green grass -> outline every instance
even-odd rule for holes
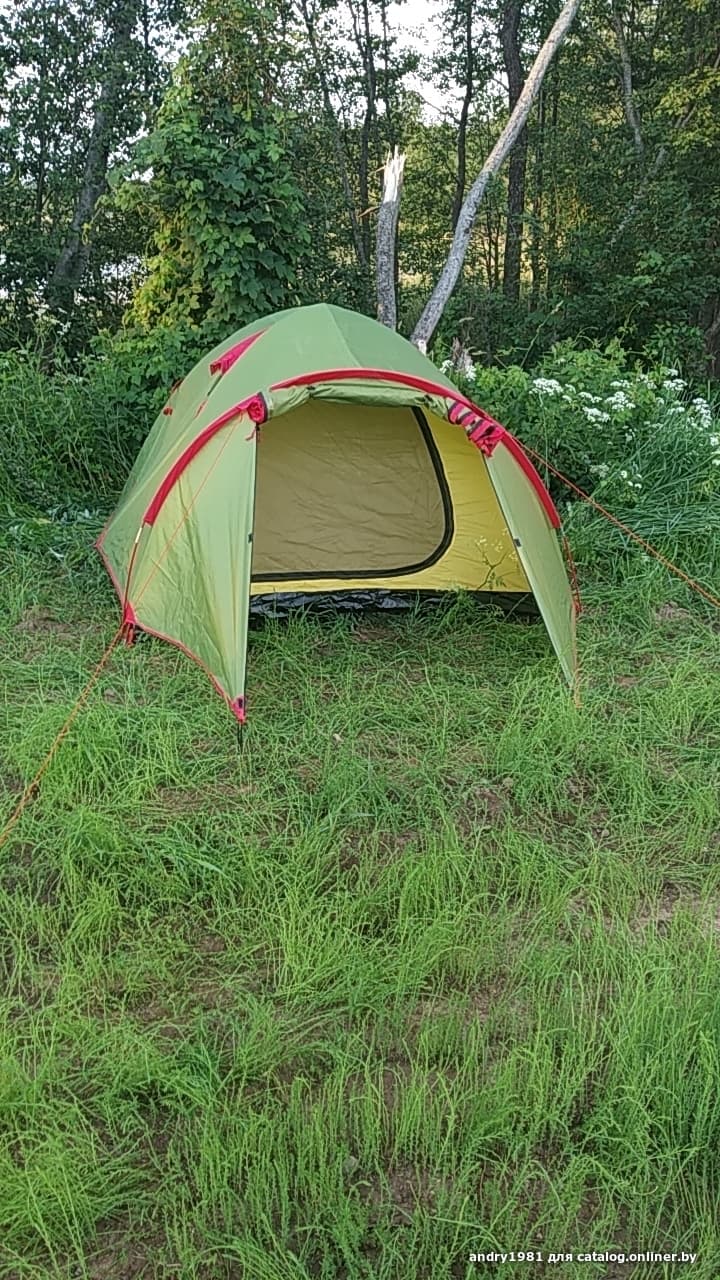
[[[471,1251],[683,1250],[698,1254],[693,1280],[717,1280],[720,1268],[717,1204],[720,1197],[720,631],[717,615],[639,559],[624,587],[591,590],[580,632],[584,705],[577,711],[562,685],[542,626],[509,624],[462,601],[414,616],[269,625],[251,633],[248,737],[240,756],[231,718],[200,672],[170,647],[154,640],[118,650],[0,857],[0,1277],[183,1280],[413,1280],[538,1274],[537,1266],[468,1264]],[[4,816],[41,760],[117,623],[114,597],[80,530],[61,561],[5,546],[0,570],[3,692],[0,713],[0,797]],[[675,1276],[685,1268],[569,1264],[547,1268],[559,1276]]]

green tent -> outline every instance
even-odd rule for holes
[[[120,598],[124,623],[171,641],[201,664],[240,722],[244,720],[247,631],[251,602],[300,593],[303,597],[440,592],[461,589],[505,599],[533,595],[566,678],[573,683],[576,673],[574,604],[557,536],[559,517],[542,481],[513,436],[468,400],[409,341],[370,318],[335,306],[321,304],[279,312],[245,327],[209,353],[171,391],[138,456],[118,504],[97,544]]]

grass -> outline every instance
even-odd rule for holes
[[[161,1280],[420,1280],[497,1274],[467,1260],[473,1251],[692,1251],[694,1280],[720,1275],[720,950],[720,627],[712,611],[639,559],[636,574],[614,589],[595,587],[580,629],[585,698],[577,711],[561,684],[542,626],[506,623],[461,601],[413,616],[266,625],[250,634],[249,733],[241,756],[227,711],[193,664],[168,646],[151,640],[118,650],[0,858],[0,1277],[4,1280]],[[0,606],[3,684],[0,789],[3,816],[39,763],[116,625],[115,598],[83,539],[63,560],[4,549]],[[561,1277],[671,1276],[679,1267],[572,1263],[548,1268]],[[529,1265],[505,1263],[503,1277],[528,1276]]]

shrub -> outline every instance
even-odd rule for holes
[[[59,504],[108,505],[120,489],[172,383],[185,374],[206,346],[201,331],[165,328],[145,334],[123,333],[116,337],[100,336],[80,366],[74,366],[56,350],[53,371],[46,370],[41,353],[30,349],[0,353],[0,501],[44,511]]]
[[[659,366],[648,373],[629,365],[627,354],[615,341],[603,349],[576,350],[569,342],[557,345],[532,374],[516,366],[506,369],[476,368],[470,361],[460,380],[470,397],[510,429],[523,442],[645,538],[674,555],[685,541],[712,533],[716,544],[720,525],[720,422],[716,408],[707,397],[693,393],[675,369]],[[577,511],[572,492],[549,472],[545,476],[554,498],[572,515],[572,527],[580,533],[590,518],[588,507]],[[618,545],[618,537],[609,526],[593,521],[593,544],[583,537],[583,549],[586,559]]]

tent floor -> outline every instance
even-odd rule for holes
[[[383,589],[357,591],[317,593],[285,592],[263,594],[252,596],[250,609],[251,623],[259,624],[266,618],[286,618],[298,612],[304,612],[318,616],[329,616],[339,613],[360,613],[368,610],[397,611],[408,610],[419,606],[445,606],[458,593],[409,590],[400,592]],[[482,607],[495,607],[508,617],[527,622],[540,619],[534,596],[529,593],[501,593],[470,591],[464,595]]]

